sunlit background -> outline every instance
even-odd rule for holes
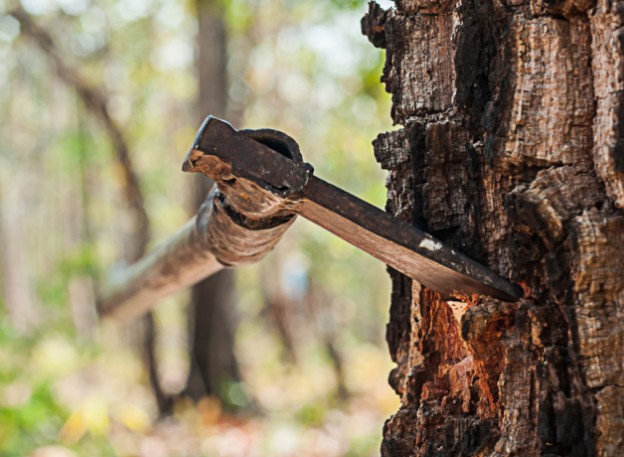
[[[75,87],[60,79],[52,53],[104,95],[110,114],[123,131],[140,181],[153,230],[150,247],[165,239],[193,214],[190,176],[180,172],[180,165],[202,120],[196,113],[198,90],[196,63],[198,22],[195,1],[165,0],[0,0],[0,379],[0,455],[48,457],[103,456],[378,456],[383,422],[397,408],[397,399],[386,382],[391,365],[384,339],[390,292],[384,265],[303,219],[297,222],[272,253],[259,264],[236,269],[237,316],[236,349],[243,382],[228,387],[224,398],[206,397],[197,404],[176,395],[172,415],[160,420],[139,348],[127,327],[97,320],[95,301],[110,275],[123,268],[123,238],[129,226],[122,198],[120,170],[108,132],[84,104]],[[385,56],[360,34],[360,20],[366,9],[364,1],[220,0],[227,30],[228,110],[236,127],[281,129],[298,140],[305,160],[313,164],[317,175],[383,208],[385,175],[374,160],[371,142],[380,132],[390,129],[390,100],[379,80]],[[171,395],[182,392],[189,368],[187,316],[188,292],[164,300],[155,307],[158,369],[163,388]],[[18,7],[55,40],[53,52],[28,38],[11,13]],[[279,323],[267,305],[267,295],[277,288],[290,298]],[[242,406],[235,411],[225,407],[224,403]]]

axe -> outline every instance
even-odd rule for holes
[[[216,183],[195,217],[161,245],[131,266],[119,281],[111,286],[100,304],[101,314],[121,319],[130,319],[146,311],[161,298],[198,282],[223,268],[257,261],[269,252],[299,214],[420,283],[442,294],[445,298],[478,294],[510,302],[522,298],[522,290],[460,252],[446,245],[432,236],[315,176],[312,167],[303,161],[298,145],[290,136],[273,129],[237,130],[225,121],[209,115],[202,125],[181,169],[186,172],[201,172]]]

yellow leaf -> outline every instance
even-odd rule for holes
[[[147,431],[152,423],[150,417],[146,412],[132,404],[125,404],[120,407],[118,420],[131,430],[136,432],[143,433]]]
[[[82,409],[84,415],[87,428],[92,435],[101,436],[106,435],[109,428],[109,421],[108,410],[103,400],[96,397],[92,397],[87,400]]]
[[[221,403],[217,397],[207,396],[201,399],[197,406],[197,409],[200,415],[201,419],[202,425],[206,426],[210,426],[216,424],[220,418],[222,410]]]
[[[60,439],[68,443],[75,443],[79,441],[85,433],[87,428],[83,415],[81,411],[77,410],[72,413],[67,420],[63,426],[60,432]]]

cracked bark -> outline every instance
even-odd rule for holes
[[[616,0],[546,2],[517,0],[498,2],[483,0],[400,0],[387,12],[372,2],[361,26],[373,44],[386,49],[387,59],[382,79],[393,98],[392,118],[403,129],[381,135],[374,141],[376,158],[389,173],[387,210],[436,236],[525,288],[527,297],[515,305],[475,296],[462,302],[443,302],[437,294],[391,270],[393,289],[387,335],[391,355],[396,365],[389,382],[401,398],[401,408],[384,424],[382,456],[624,456],[624,261],[619,249],[624,242],[624,1]]]

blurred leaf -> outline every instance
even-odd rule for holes
[[[71,414],[63,426],[59,434],[59,438],[63,441],[72,444],[76,443],[83,437],[87,430],[87,424],[82,412],[83,411],[78,410],[71,413]]]
[[[61,446],[45,446],[35,449],[34,452],[28,457],[76,457],[76,454],[68,448]]]
[[[315,426],[322,425],[325,419],[325,415],[327,408],[327,406],[319,402],[314,402],[316,403],[307,404],[297,411],[295,416],[297,421],[304,426]]]
[[[110,424],[108,410],[105,399],[98,395],[93,395],[87,399],[82,408],[82,412],[86,426],[90,433],[96,436],[102,436],[107,434]]]
[[[124,403],[118,412],[117,419],[123,424],[131,430],[138,433],[145,433],[151,428],[151,418],[144,410],[130,403]]]
[[[32,360],[31,358],[32,367],[37,373],[44,377],[48,377],[52,378],[62,376],[70,373],[77,369],[80,365],[80,358],[75,346],[71,344],[64,338],[57,336],[51,336],[39,342],[32,352]]]
[[[201,399],[197,405],[197,410],[201,416],[202,426],[210,426],[216,424],[221,417],[222,412],[221,403],[217,397],[212,396],[208,396]]]

